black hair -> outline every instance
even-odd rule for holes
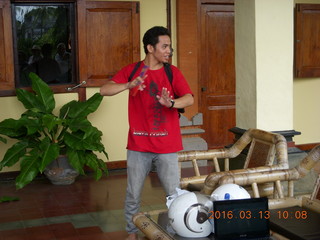
[[[169,36],[171,39],[171,35],[170,32],[167,28],[160,26],[156,26],[149,29],[144,35],[143,40],[144,50],[146,55],[148,52],[147,46],[150,44],[151,46],[155,47],[156,45],[159,41],[159,36]]]
[[[43,56],[51,57],[52,51],[52,45],[48,43],[45,43],[41,48],[41,49]]]

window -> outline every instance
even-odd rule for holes
[[[34,72],[42,79],[50,85],[56,85],[76,83],[76,66],[75,61],[76,57],[75,44],[75,14],[74,3],[42,3],[14,2],[12,3],[14,54],[15,70],[15,83],[16,87],[24,87],[32,85],[28,76],[28,72]]]
[[[47,80],[51,88],[55,93],[71,92],[77,92],[81,100],[86,98],[86,87],[99,87],[124,66],[140,59],[140,23],[139,2],[129,1],[105,1],[61,0],[57,1],[43,0],[39,1],[31,0],[0,0],[0,96],[15,96],[15,88],[27,87],[31,84],[26,77],[28,72],[32,70],[41,74],[42,64],[30,66],[32,51],[38,51],[43,48],[46,53],[52,51],[50,55],[52,61],[57,54],[57,47],[65,46],[70,60],[60,67],[65,69],[66,74],[53,77],[54,73],[50,74]]]

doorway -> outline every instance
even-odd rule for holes
[[[233,4],[224,5],[214,4],[201,4],[200,9],[200,33],[199,70],[199,112],[203,112],[204,130],[205,128],[204,138],[207,142],[209,148],[219,148],[231,143],[234,135],[227,130],[235,126],[235,62],[234,39],[234,8]]]
[[[177,21],[178,49],[179,53],[178,62],[179,67],[183,72],[189,81],[191,86],[195,85],[198,90],[195,94],[197,109],[194,110],[203,114],[203,125],[201,126],[206,132],[200,136],[206,140],[209,149],[220,148],[233,143],[233,135],[228,129],[235,127],[236,123],[235,114],[235,55],[234,22],[234,0],[219,1],[215,0],[206,1],[202,0],[185,1],[177,0]],[[197,50],[197,56],[191,59],[187,44],[193,39],[197,47],[193,51]],[[194,27],[190,23],[192,20],[197,22]],[[191,74],[190,69],[194,70]],[[192,75],[196,72],[196,76]]]

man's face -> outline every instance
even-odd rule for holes
[[[60,55],[63,55],[64,54],[66,49],[64,48],[66,47],[60,46],[59,46],[57,50]]]
[[[164,62],[165,63],[169,61],[171,50],[171,41],[169,36],[163,35],[164,36],[159,36],[159,41],[156,45],[155,47],[151,47],[151,53],[154,57],[154,58],[160,62]]]

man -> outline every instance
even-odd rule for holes
[[[61,74],[60,70],[59,65],[52,57],[52,45],[48,43],[45,43],[41,48],[41,50],[43,57],[29,66],[28,71],[30,71],[36,73],[41,79],[47,83],[51,84],[54,83],[58,83],[58,78]]]
[[[71,70],[71,55],[70,53],[66,51],[66,45],[63,43],[59,43],[57,46],[57,52],[55,56],[55,59],[59,65],[60,69],[61,75],[59,78],[60,82],[69,82],[69,73]]]
[[[164,64],[168,63],[172,51],[170,35],[169,31],[163,27],[153,27],[146,32],[143,38],[144,49],[146,56],[135,73],[131,81],[127,81],[137,63],[131,64],[122,69],[109,81],[100,89],[101,95],[110,96],[117,94],[128,89],[130,90],[129,99],[129,128],[127,149],[127,172],[128,176],[127,185],[127,190],[125,204],[125,215],[127,223],[128,240],[138,239],[138,230],[132,222],[132,216],[139,211],[140,203],[140,197],[145,179],[149,172],[153,163],[155,164],[159,178],[168,196],[176,193],[176,188],[179,187],[179,178],[178,159],[177,152],[183,149],[179,123],[179,115],[177,109],[187,107],[193,104],[194,100],[191,90],[182,74],[175,66],[170,66],[173,75],[171,84],[165,71]],[[146,74],[141,74],[142,69],[147,69]]]
[[[29,59],[28,62],[29,66],[30,65],[38,61],[43,57],[41,53],[41,49],[40,46],[36,45],[33,45],[32,49],[31,50],[32,54]]]

